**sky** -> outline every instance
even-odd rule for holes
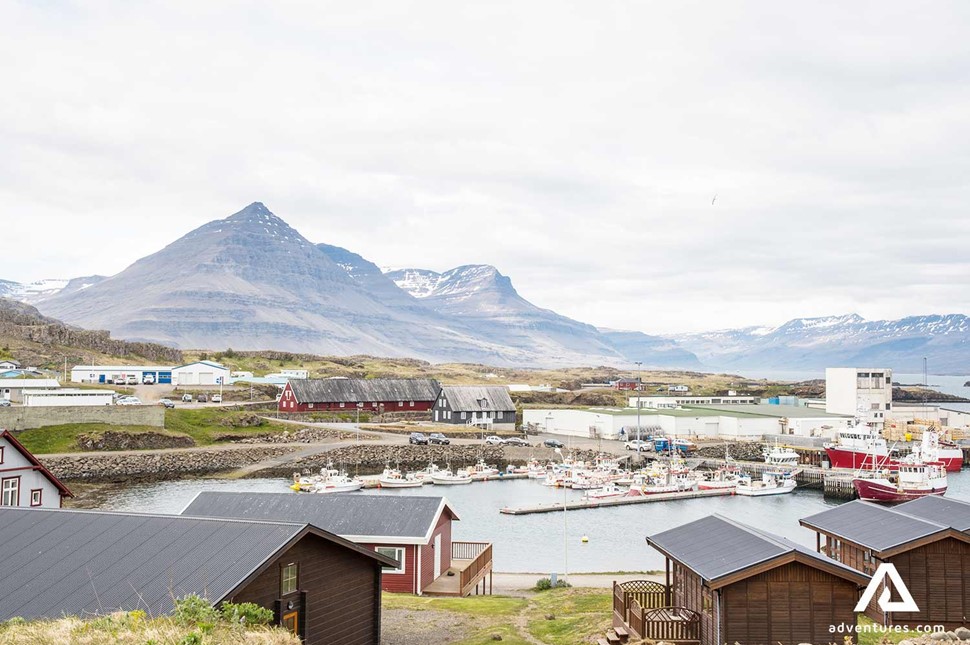
[[[667,333],[780,323],[791,318],[855,312],[872,319],[967,311],[970,171],[970,4],[963,2],[728,2],[532,1],[456,2],[74,2],[13,0],[0,4],[0,238],[0,279],[20,281],[115,273],[205,223],[261,201],[310,240],[344,246],[383,266],[443,269],[470,263],[494,264],[533,303],[598,326]]]

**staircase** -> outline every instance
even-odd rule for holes
[[[597,640],[597,645],[619,645],[628,642],[630,634],[626,629],[620,626],[616,626],[608,630],[605,637]]]

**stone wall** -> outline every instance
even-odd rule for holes
[[[0,408],[0,427],[13,431],[18,431],[54,425],[96,423],[115,425],[127,425],[164,427],[164,409],[160,406],[41,406],[39,407],[18,407]]]

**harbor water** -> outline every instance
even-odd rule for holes
[[[814,548],[814,534],[798,525],[799,519],[842,503],[824,498],[818,490],[797,490],[790,494],[762,497],[731,496],[659,502],[648,504],[577,510],[565,513],[569,572],[649,571],[663,569],[663,557],[645,544],[645,537],[716,512]],[[581,497],[583,492],[546,487],[533,480],[518,480],[478,482],[463,486],[424,486],[416,489],[374,490],[346,494],[445,496],[461,517],[453,526],[453,539],[464,541],[486,541],[494,544],[495,571],[548,573],[563,570],[564,512],[511,517],[500,513],[500,508],[553,503]],[[292,493],[287,479],[193,479],[120,487],[106,487],[100,509],[177,514],[202,490]],[[950,474],[947,497],[970,501],[970,471]]]

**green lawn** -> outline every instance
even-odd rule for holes
[[[18,440],[31,452],[35,454],[42,454],[76,452],[80,450],[77,441],[79,435],[93,435],[108,432],[142,433],[151,432],[176,436],[181,434],[150,426],[121,426],[106,424],[66,424],[26,430],[17,435]]]
[[[220,437],[227,435],[237,436],[270,434],[295,429],[284,424],[263,420],[260,426],[242,426],[236,425],[241,419],[253,417],[254,412],[232,411],[217,408],[201,408],[197,409],[171,409],[165,411],[165,425],[167,430],[191,436],[199,446],[210,445],[217,442]]]
[[[576,645],[604,635],[611,622],[610,612],[611,592],[607,590],[572,588],[552,590],[535,594],[525,598],[498,596],[472,596],[464,598],[434,598],[384,593],[383,608],[386,612],[398,609],[435,611],[475,617],[473,630],[452,645],[483,645],[494,642],[493,635],[501,635],[503,643],[518,645],[541,643],[549,645]],[[547,619],[546,615],[553,615],[553,619]]]

